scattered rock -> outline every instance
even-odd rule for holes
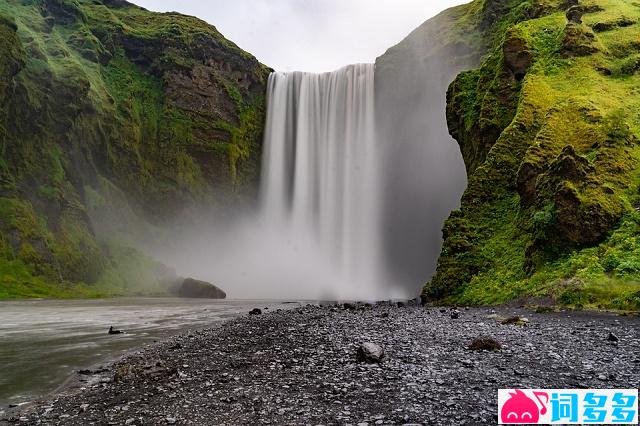
[[[387,304],[352,313],[330,306],[301,308],[270,313],[257,321],[246,314],[210,329],[177,336],[164,343],[141,348],[110,366],[108,382],[82,383],[83,389],[57,396],[55,402],[35,403],[19,414],[28,418],[27,424],[105,424],[124,425],[133,418],[133,424],[188,424],[190,419],[193,424],[247,424],[255,421],[257,414],[272,424],[431,424],[435,426],[495,424],[495,395],[487,388],[508,388],[518,383],[524,386],[533,376],[551,388],[633,388],[640,380],[640,359],[633,343],[640,338],[639,318],[581,312],[537,317],[531,328],[506,327],[485,318],[490,309],[460,308],[466,321],[452,321],[450,308],[440,315],[436,309],[399,309]],[[613,348],[605,340],[612,330],[630,344],[616,346],[615,363],[611,362]],[[463,351],[466,345],[473,350],[497,350],[490,338],[504,345],[499,353]],[[496,308],[496,315],[527,315],[512,308]],[[354,332],[363,339],[354,344]],[[83,404],[89,404],[87,411],[77,410]],[[72,416],[63,421],[62,414]]]
[[[616,21],[610,22],[601,22],[591,25],[592,29],[596,32],[604,32],[612,30],[616,28],[622,28],[634,25],[637,21],[624,17]]]
[[[498,351],[502,349],[502,345],[494,338],[489,336],[482,336],[473,340],[470,345],[468,349],[475,351]]]
[[[120,330],[117,330],[112,327],[114,326],[111,326],[108,331],[109,336],[110,335],[114,335],[121,334],[124,333]]]
[[[607,339],[610,342],[618,342],[619,340],[618,335],[617,337],[614,333],[610,332]]]
[[[359,362],[374,363],[380,363],[385,356],[385,352],[383,348],[371,342],[361,344],[358,348],[357,353],[357,359]]]
[[[518,316],[513,316],[503,320],[501,323],[504,325],[513,325],[524,326],[528,324],[529,320],[526,318]]]
[[[253,308],[249,313],[249,315],[260,315],[262,314],[262,310],[258,308]]]
[[[461,312],[456,309],[456,310],[451,311],[450,318],[453,319],[459,319],[461,314]]]

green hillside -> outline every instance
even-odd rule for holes
[[[0,235],[0,299],[10,297],[85,295],[128,292],[128,285],[141,279],[124,260],[136,258],[136,265],[154,266],[154,262],[134,251],[122,257],[122,245],[100,243],[96,237],[100,225],[108,235],[117,229],[126,234],[128,221],[160,228],[179,215],[186,216],[205,207],[228,204],[254,193],[264,114],[264,94],[269,70],[225,38],[215,28],[195,18],[171,13],[152,13],[121,0],[0,0]]]
[[[533,303],[550,302],[579,307],[627,309],[640,309],[640,3],[632,0],[496,1],[485,0],[487,4],[511,4],[501,24],[492,26],[491,44],[480,68],[460,74],[448,90],[447,118],[450,132],[460,144],[470,180],[460,210],[453,213],[444,228],[445,243],[435,278],[424,287],[426,297],[462,304],[493,304],[519,299]]]

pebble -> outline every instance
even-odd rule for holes
[[[117,381],[109,380],[76,392],[57,396],[54,402],[35,403],[20,414],[28,419],[28,424],[51,423],[87,425],[101,418],[100,424],[255,424],[308,424],[312,425],[351,424],[360,426],[378,424],[480,425],[497,423],[495,389],[518,386],[556,388],[601,388],[605,382],[607,388],[635,388],[640,380],[640,318],[624,317],[616,324],[605,314],[579,313],[530,313],[520,310],[496,308],[497,318],[532,316],[532,325],[527,327],[505,327],[498,321],[485,321],[487,310],[471,308],[464,311],[464,321],[451,321],[451,310],[445,308],[441,315],[411,304],[400,309],[388,303],[369,306],[353,303],[354,309],[311,306],[295,310],[270,311],[257,320],[246,315],[195,333],[143,348],[126,356],[106,374],[110,380],[119,365],[132,374]],[[468,346],[477,336],[491,336],[503,346],[500,352],[469,351]],[[384,352],[384,363],[358,362],[357,351],[365,344],[374,345]],[[624,337],[624,345],[615,346],[615,355],[603,339],[611,332]],[[85,403],[86,411],[78,410]]]

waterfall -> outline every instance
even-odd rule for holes
[[[379,155],[375,138],[374,83],[374,64],[357,64],[329,73],[317,74],[297,72],[289,73],[275,72],[269,77],[267,99],[267,118],[264,143],[261,196],[261,213],[264,226],[275,230],[285,238],[290,249],[302,258],[311,257],[326,270],[326,295],[365,299],[390,296],[391,287],[385,280],[381,258],[380,177]]]
[[[180,272],[210,281],[226,291],[230,298],[296,300],[353,300],[368,301],[415,297],[422,283],[419,279],[409,282],[398,279],[389,260],[388,236],[390,219],[388,213],[404,196],[404,187],[396,187],[394,197],[390,197],[385,186],[388,179],[390,158],[397,158],[397,139],[378,137],[381,107],[375,104],[375,67],[372,63],[348,66],[335,72],[319,74],[296,72],[271,74],[268,81],[267,106],[258,208],[234,209],[228,215],[218,216],[212,225],[181,227],[181,234],[159,258],[178,266]],[[408,253],[401,247],[394,254],[401,258]],[[414,190],[407,195],[412,198],[425,197]],[[413,223],[408,219],[402,225],[409,230]],[[415,215],[430,214],[427,210],[416,210]],[[414,183],[423,188],[429,180]],[[383,110],[389,114],[399,114],[396,110]],[[438,163],[435,156],[430,164]],[[423,151],[430,152],[427,144]]]

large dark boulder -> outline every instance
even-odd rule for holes
[[[179,297],[188,298],[198,298],[221,299],[226,299],[226,293],[213,284],[203,281],[187,278],[181,284],[177,292]]]

